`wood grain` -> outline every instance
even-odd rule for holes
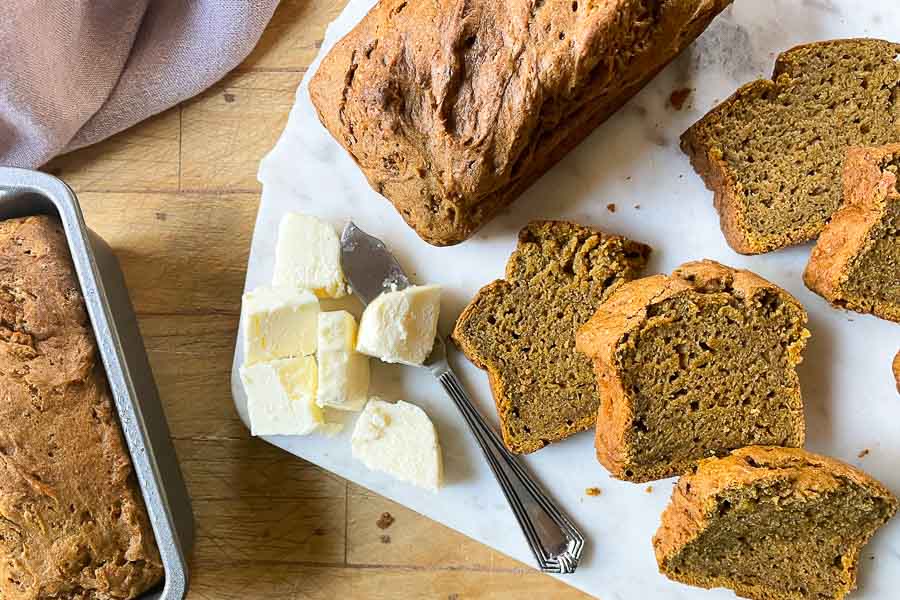
[[[84,149],[55,159],[45,166],[45,170],[64,179],[72,187],[85,191],[177,191],[179,174],[180,108],[175,107],[137,125],[126,132]]]
[[[258,191],[260,187],[256,177],[259,160],[274,144],[285,124],[302,74],[294,72],[261,72],[248,71],[233,73],[199,96],[186,102],[182,109],[181,165],[180,190]]]
[[[283,129],[297,84],[320,46],[325,26],[342,10],[343,0],[283,0],[256,50],[236,71],[201,95],[100,144],[54,160],[45,169],[64,178],[77,191],[89,226],[110,242],[121,262],[193,503],[197,524],[197,544],[192,560],[191,600],[358,599],[464,599],[577,598],[585,596],[449,529],[249,436],[231,404],[230,373],[245,269],[258,202],[257,165]],[[375,523],[384,511],[396,519],[388,529],[380,529]]]

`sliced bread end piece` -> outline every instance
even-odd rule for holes
[[[596,429],[597,459],[617,478],[637,483],[682,474],[701,459],[752,444],[801,446],[805,436],[803,406],[796,369],[808,336],[806,311],[788,292],[748,271],[733,269],[710,260],[682,264],[671,276],[657,275],[622,285],[577,334],[577,349],[593,360],[602,401]]]
[[[843,173],[844,202],[823,232],[814,248],[804,274],[805,285],[834,305],[858,312],[869,313],[885,319],[900,321],[900,143],[874,148],[853,148],[848,150]]]
[[[702,588],[725,587],[734,590],[739,596],[759,600],[807,600],[811,598],[842,598],[855,587],[859,552],[876,530],[895,514],[898,502],[889,490],[868,475],[837,460],[794,448],[748,447],[736,451],[728,457],[701,461],[695,473],[680,478],[653,541],[660,571],[671,579]]]

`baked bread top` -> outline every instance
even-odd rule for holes
[[[891,492],[872,477],[842,462],[801,449],[753,446],[740,449],[726,457],[702,460],[695,472],[680,478],[653,541],[660,571],[672,579],[700,587],[727,587],[744,597],[762,600],[804,600],[810,598],[843,598],[855,585],[860,550],[877,529],[896,513],[898,502]]]
[[[0,222],[0,389],[4,390],[0,407],[0,596],[5,600],[49,598],[100,599],[136,597],[162,579],[162,565],[123,441],[103,369],[60,223],[51,217],[37,216]]]
[[[309,85],[311,99],[323,124],[359,165],[374,189],[388,198],[410,226],[428,243],[445,246],[463,241],[513,199],[609,115],[704,30],[730,0],[612,0],[601,2],[562,0],[467,0],[383,0],[325,57]]]
[[[820,41],[791,49],[778,57],[772,79],[750,82],[711,111],[682,136],[682,148],[690,157],[694,167],[715,194],[715,203],[727,241],[735,251],[752,255],[815,239],[841,203],[841,169],[846,149],[852,146],[877,146],[900,140],[900,44],[870,39]]]
[[[548,444],[594,426],[600,399],[596,391],[589,361],[575,352],[575,332],[591,315],[600,302],[621,285],[637,276],[645,264],[651,249],[645,245],[569,222],[537,221],[520,231],[518,245],[507,263],[505,280],[497,280],[481,289],[459,317],[452,338],[475,365],[487,371],[500,419],[500,427],[505,444],[513,453],[535,452]]]
[[[795,370],[808,336],[806,311],[790,294],[755,274],[707,260],[683,264],[669,276],[657,275],[622,284],[579,331],[576,338],[577,350],[593,360],[602,401],[597,423],[596,444],[598,460],[617,478],[638,482],[681,474],[703,458],[752,444],[801,446],[805,429],[799,380]]]
[[[900,219],[900,143],[874,148],[852,148],[848,150],[843,171],[844,203],[823,231],[813,250],[804,274],[804,281],[809,288],[837,306],[895,321],[900,321]]]

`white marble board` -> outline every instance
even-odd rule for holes
[[[501,276],[518,230],[532,218],[564,218],[590,224],[652,244],[654,251],[647,273],[667,272],[686,260],[709,258],[755,271],[788,289],[809,309],[812,335],[800,370],[808,420],[808,448],[860,466],[900,493],[900,402],[891,373],[891,359],[900,346],[898,325],[867,316],[834,310],[804,287],[800,278],[811,248],[807,245],[761,256],[741,257],[725,245],[709,193],[678,148],[678,136],[703,113],[747,81],[770,74],[776,53],[800,43],[839,37],[878,37],[900,39],[900,5],[894,0],[859,2],[848,0],[736,0],[693,45],[626,106],[527,191],[515,204],[463,245],[439,249],[422,242],[385,200],[372,191],[351,159],[318,122],[305,87],[318,59],[300,85],[286,130],[259,168],[263,191],[245,283],[247,290],[270,282],[277,223],[286,210],[318,215],[340,228],[349,219],[386,242],[415,281],[444,285],[441,326],[446,333],[467,301],[483,285]],[[588,547],[577,573],[562,578],[568,583],[605,600],[624,599],[732,598],[725,590],[704,592],[668,581],[658,573],[650,542],[675,480],[655,482],[652,489],[611,479],[594,457],[592,432],[586,432],[526,457],[525,462],[587,535]],[[344,432],[336,437],[267,437],[269,442],[531,565],[533,558],[489,470],[459,414],[428,374],[413,368],[373,363],[372,394],[389,399],[405,399],[423,406],[436,423],[444,451],[447,484],[437,496],[370,472],[350,457],[349,437],[354,415],[346,416]],[[883,529],[863,553],[858,599],[894,598],[900,588],[900,517]],[[457,353],[453,362],[484,415],[497,422],[486,376]],[[353,0],[329,28],[319,57],[358,22],[375,1]],[[236,406],[246,423],[246,401],[237,372],[243,357],[238,344],[231,378]],[[671,91],[687,87],[694,89],[683,111],[674,111],[667,103]],[[324,306],[348,306],[358,314],[360,307],[351,300]],[[586,487],[602,488],[600,497],[585,496]]]

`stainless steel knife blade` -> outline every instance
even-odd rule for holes
[[[360,298],[364,304],[368,304],[383,292],[402,289],[410,286],[410,282],[397,261],[382,241],[366,233],[350,221],[345,227],[341,236],[341,267],[350,285],[352,292]]]

